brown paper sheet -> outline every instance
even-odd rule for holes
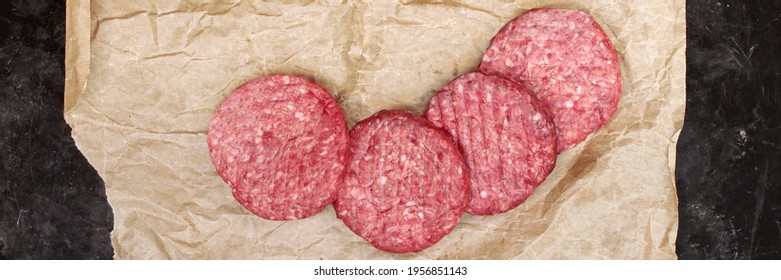
[[[673,259],[677,225],[677,201],[674,183],[675,144],[682,124],[685,100],[685,1],[606,0],[470,1],[349,0],[255,1],[154,1],[68,0],[65,116],[78,146],[105,181],[108,199],[114,210],[115,228],[111,235],[116,259]],[[508,21],[533,7],[560,7],[587,10],[601,23],[619,51],[624,81],[623,96],[612,120],[583,143],[559,155],[557,167],[540,188],[522,206],[502,215],[482,217],[465,214],[457,228],[436,245],[417,254],[391,254],[378,251],[341,224],[330,206],[321,213],[305,220],[285,222],[267,221],[254,216],[234,201],[226,184],[217,175],[208,155],[205,130],[215,109],[236,86],[257,76],[274,73],[305,74],[330,91],[346,112],[350,125],[384,108],[408,108],[420,114],[431,96],[451,79],[475,69],[492,36]]]

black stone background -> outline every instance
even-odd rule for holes
[[[676,174],[679,202],[679,232],[677,242],[677,252],[680,259],[781,259],[781,142],[781,43],[781,1],[774,0],[734,1],[699,0],[687,2],[687,104],[684,127],[679,139]]]
[[[113,215],[106,199],[103,181],[75,146],[69,126],[65,123],[63,115],[65,21],[65,1],[27,0],[1,0],[0,6],[0,114],[0,259],[110,259],[113,255],[109,234],[113,227]]]
[[[781,96],[781,1],[773,0],[736,1],[688,0],[687,5],[687,104],[684,127],[678,144],[676,179],[679,196],[680,219],[677,252],[681,259],[781,259]],[[113,222],[112,212],[106,200],[103,181],[76,148],[63,117],[64,53],[64,1],[27,0],[6,0],[0,2],[0,173],[0,259],[110,259],[113,255],[109,237]]]

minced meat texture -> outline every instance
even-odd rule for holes
[[[469,214],[490,215],[505,212],[516,207],[526,200],[545,179],[554,168],[557,156],[555,128],[546,107],[521,85],[500,77],[475,72],[460,77],[452,81],[437,93],[431,100],[425,115],[434,125],[444,128],[453,138],[463,153],[470,171],[470,187],[472,198],[466,210]]]
[[[493,39],[478,69],[483,73],[502,76],[523,84],[533,91],[537,97],[545,103],[551,111],[558,134],[558,152],[563,151],[583,141],[587,136],[607,123],[616,109],[621,92],[621,78],[617,55],[611,42],[605,33],[590,15],[582,11],[562,9],[535,9],[524,14],[505,25]]]
[[[424,119],[405,111],[382,111],[356,124],[350,133],[351,140],[348,161],[343,184],[335,204],[338,217],[354,232],[368,241],[377,248],[385,251],[399,253],[420,251],[433,245],[456,227],[469,200],[467,168],[460,152],[447,134]]]
[[[232,188],[233,195],[240,204],[256,215],[269,220],[293,220],[305,218],[318,213],[335,200],[338,187],[342,179],[349,141],[347,127],[343,114],[337,103],[325,89],[303,77],[288,75],[272,75],[251,80],[238,88],[218,107],[208,129],[208,146],[213,163],[222,179]]]

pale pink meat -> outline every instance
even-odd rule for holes
[[[334,206],[338,217],[354,232],[368,241],[378,249],[394,253],[417,252],[432,246],[456,227],[470,198],[468,187],[468,170],[460,152],[447,134],[424,119],[405,111],[382,111],[356,124],[350,133],[351,140],[344,182]]]
[[[208,129],[208,144],[211,157],[218,174],[232,189],[233,195],[240,204],[256,215],[269,220],[293,220],[305,218],[318,213],[335,200],[338,187],[342,179],[349,141],[347,127],[342,111],[329,93],[323,88],[303,77],[288,75],[274,75],[254,79],[237,88],[217,109]]]
[[[521,85],[503,78],[475,72],[460,77],[452,81],[442,89],[431,99],[424,116],[437,126],[444,128],[453,138],[463,153],[467,164],[470,169],[470,187],[472,198],[466,210],[469,214],[484,215],[492,215],[508,211],[523,203],[545,179],[555,166],[556,158],[556,136],[554,126],[546,107]]]
[[[491,75],[499,75],[523,84],[533,91],[537,97],[549,107],[558,132],[558,152],[563,151],[585,140],[588,135],[605,125],[615,111],[621,94],[621,78],[617,55],[611,42],[605,33],[589,14],[578,10],[556,9],[535,9],[524,14],[505,25],[492,40],[479,67],[481,72]]]

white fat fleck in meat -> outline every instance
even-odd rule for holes
[[[409,208],[405,208],[402,213],[403,217],[408,220],[412,218],[413,216],[412,210]]]
[[[295,116],[296,119],[300,121],[304,121],[305,119],[304,114],[301,112],[295,112],[294,116]]]
[[[388,178],[385,176],[380,176],[377,180],[377,184],[380,186],[384,186],[387,182]]]
[[[511,58],[506,58],[508,59],[505,59],[504,64],[509,67],[512,67],[514,64],[513,60],[509,59]]]
[[[289,104],[286,104],[286,108],[289,110],[293,110],[294,108],[294,107],[291,103],[287,103]]]
[[[541,118],[542,117],[540,113],[535,113],[535,114],[532,119],[534,121],[539,121]]]
[[[574,104],[573,101],[569,100],[564,103],[564,104],[566,108],[573,108]]]
[[[366,194],[362,189],[358,188],[353,188],[350,192],[350,196],[352,196],[354,198],[359,200],[364,199],[366,198]]]
[[[488,194],[487,191],[481,191],[479,194],[481,198],[486,198]]]
[[[328,138],[323,141],[323,143],[328,144],[332,142],[335,138],[335,136],[334,135],[330,135]]]

